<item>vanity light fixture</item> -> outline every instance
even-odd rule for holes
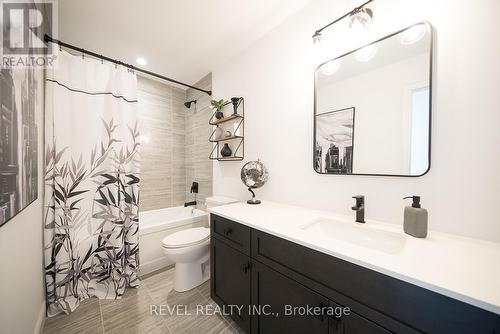
[[[427,26],[424,24],[417,24],[410,28],[405,30],[402,32],[398,34],[399,39],[402,45],[409,45],[415,43],[420,40],[426,35],[427,31]]]
[[[349,27],[353,30],[363,30],[371,23],[373,16],[373,10],[364,7],[374,0],[368,0],[361,5],[357,7],[326,25],[319,29],[315,31],[312,37],[314,44],[318,44],[321,40],[321,32],[325,29],[331,26],[345,18],[349,16],[350,18],[350,22]]]
[[[377,46],[374,44],[370,44],[354,52],[355,59],[361,62],[367,62],[373,58],[377,52]]]

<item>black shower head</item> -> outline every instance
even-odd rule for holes
[[[195,100],[191,100],[193,101],[188,101],[184,103],[184,105],[186,108],[190,108],[192,103],[196,104],[198,102]]]

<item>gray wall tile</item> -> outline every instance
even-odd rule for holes
[[[204,93],[188,89],[187,91],[139,76],[138,81],[139,119],[141,123],[141,134],[148,138],[149,142],[143,142],[141,148],[141,180],[140,209],[144,211],[182,205],[187,201],[193,200],[194,196],[189,193],[192,181],[200,183],[200,192],[197,197],[199,203],[198,207],[203,209],[205,198],[212,195],[212,163],[208,157],[213,146],[207,141],[213,129],[208,123],[212,113],[210,106],[210,97]],[[205,89],[211,89],[211,73],[194,85]],[[196,108],[186,109],[183,102],[194,99],[198,100]]]

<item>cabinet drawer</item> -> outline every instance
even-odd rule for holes
[[[212,235],[226,242],[234,248],[250,256],[250,241],[251,237],[250,228],[244,225],[219,216],[211,214],[211,229]]]

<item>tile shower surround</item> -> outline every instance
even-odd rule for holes
[[[182,205],[187,201],[193,200],[194,196],[189,193],[192,181],[198,182],[200,191],[197,197],[198,207],[203,209],[205,198],[212,194],[212,163],[208,158],[212,145],[207,141],[212,129],[207,123],[212,113],[210,106],[210,95],[190,89],[186,91],[154,80],[138,76],[139,119],[141,123],[141,133],[143,137],[141,152],[141,182],[140,205],[141,211],[151,210]],[[211,89],[211,73],[194,85],[206,89]],[[186,101],[194,99],[198,101],[196,105],[188,109],[182,104]]]

